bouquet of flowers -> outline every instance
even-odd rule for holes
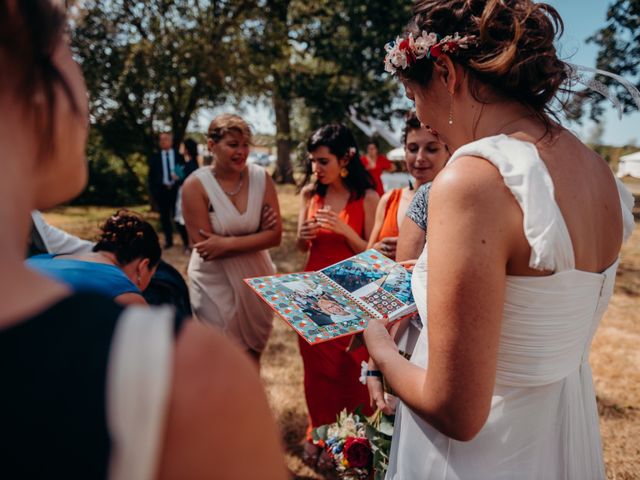
[[[365,416],[358,411],[350,413],[344,410],[339,414],[336,423],[324,425],[313,430],[312,434],[314,443],[325,449],[333,459],[338,478],[348,480],[361,480],[373,478],[377,480],[384,478],[388,465],[388,461],[394,417],[386,415],[379,411],[370,417]]]

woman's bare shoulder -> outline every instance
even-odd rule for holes
[[[286,478],[286,472],[278,433],[266,400],[256,367],[243,352],[215,330],[195,321],[188,321],[177,341],[173,369],[173,381],[169,404],[162,458],[160,464],[159,478]],[[252,462],[246,462],[246,452],[251,452]]]
[[[365,193],[364,198],[365,203],[373,203],[377,204],[380,200],[380,197],[378,193],[373,189],[367,189]]]
[[[198,174],[196,175],[197,170],[193,174],[189,175],[184,181],[182,185],[182,190],[191,193],[196,193],[204,192],[204,188]]]
[[[508,211],[522,215],[515,198],[506,185],[500,171],[488,160],[481,157],[466,155],[458,158],[439,173],[432,184],[429,195],[429,208],[452,209],[452,214],[466,214],[470,212],[477,216],[482,214],[493,218],[497,213],[504,214]]]

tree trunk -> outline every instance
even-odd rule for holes
[[[273,176],[274,181],[279,184],[295,184],[290,157],[291,143],[290,110],[289,102],[283,98],[276,85],[273,92],[273,101],[276,123],[276,138],[277,156],[276,167]]]

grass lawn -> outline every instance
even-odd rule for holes
[[[640,478],[640,228],[636,228],[632,238],[623,248],[614,295],[609,308],[596,334],[591,353],[591,362],[598,402],[607,478],[622,480]],[[273,411],[281,428],[289,467],[298,479],[322,478],[302,464],[300,442],[304,435],[306,424],[306,408],[304,399],[302,365],[298,352],[296,335],[283,322],[276,319],[274,330],[263,358],[262,376]],[[270,252],[280,272],[300,271],[305,259],[295,248],[295,231],[300,200],[292,186],[278,187],[284,223],[284,235],[282,245]],[[44,215],[52,224],[84,238],[94,239],[100,222],[113,213],[116,208],[94,207],[60,207]],[[177,245],[163,254],[164,258],[185,274],[188,258],[183,253],[176,236]],[[158,227],[158,217],[145,206],[131,209],[142,213]]]

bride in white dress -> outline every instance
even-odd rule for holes
[[[560,19],[554,8],[526,0],[475,2],[429,0],[417,2],[408,32],[414,34],[387,47],[386,69],[400,77],[422,123],[430,126],[455,153],[434,182],[430,193],[428,243],[414,271],[413,288],[424,327],[410,362],[401,356],[382,322],[372,322],[364,334],[368,350],[400,401],[387,479],[605,479],[594,389],[588,359],[591,340],[612,295],[621,244],[634,227],[631,196],[614,178],[607,164],[549,116],[548,106],[567,76],[565,64],[558,59],[552,42]]]

